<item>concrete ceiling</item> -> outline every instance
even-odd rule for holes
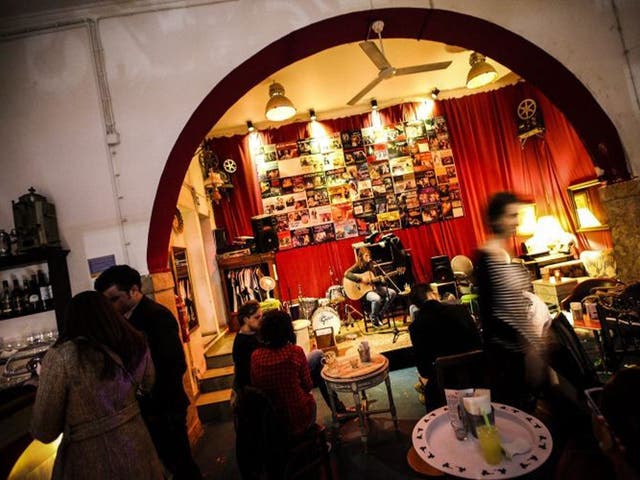
[[[350,106],[346,103],[378,75],[378,69],[363,51],[357,42],[342,45],[325,50],[289,65],[268,78],[262,79],[227,111],[212,129],[209,136],[221,136],[246,132],[246,121],[251,120],[257,128],[265,128],[308,119],[308,109],[314,108],[319,119],[341,117],[369,111],[371,99],[375,98],[380,107],[427,98],[433,89],[438,88],[441,92],[438,98],[452,98],[498,88],[518,81],[519,77],[492,59],[486,59],[498,71],[498,80],[489,86],[469,91],[465,86],[471,51],[437,42],[407,39],[383,39],[384,54],[391,65],[397,68],[436,62],[452,61],[447,69],[392,77],[381,82],[354,106]],[[265,116],[265,106],[269,98],[268,93],[269,85],[274,81],[281,83],[285,89],[285,94],[294,104],[298,112],[294,118],[277,124],[268,121]]]

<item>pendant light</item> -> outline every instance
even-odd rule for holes
[[[265,111],[266,118],[271,121],[283,121],[295,116],[296,110],[291,101],[284,95],[285,91],[282,85],[274,81],[269,88],[269,99],[266,106]]]
[[[486,62],[486,58],[483,54],[476,52],[472,52],[469,61],[471,68],[467,77],[466,87],[469,89],[473,89],[481,87],[493,82],[497,77],[497,73],[494,67]]]

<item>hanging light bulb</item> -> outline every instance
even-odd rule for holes
[[[284,95],[285,91],[283,86],[277,82],[273,82],[269,88],[269,96],[270,96],[265,109],[265,114],[267,119],[273,121],[283,121],[295,116],[296,110],[291,101]]]
[[[309,110],[309,115],[310,119],[312,122],[317,120],[317,118],[315,110],[313,108]]]
[[[248,132],[251,133],[255,131],[255,128],[251,120],[248,120],[246,123]]]

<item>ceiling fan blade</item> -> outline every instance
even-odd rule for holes
[[[442,62],[427,64],[398,68],[396,70],[395,75],[404,75],[416,73],[432,71],[446,69],[453,62],[449,61],[445,61],[447,62]]]
[[[379,75],[350,100],[347,104],[352,106],[356,104],[359,100],[376,86],[383,80],[383,77]]]
[[[359,44],[362,49],[365,53],[377,67],[378,69],[383,70],[392,66],[390,64],[378,47],[373,41],[364,41]]]

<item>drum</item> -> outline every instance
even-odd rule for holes
[[[327,306],[323,306],[317,308],[313,313],[311,320],[313,331],[328,327],[333,327],[334,336],[338,334],[340,329],[341,324],[339,314],[334,308]]]
[[[334,305],[345,301],[345,294],[344,289],[342,285],[334,285],[329,287],[326,293],[326,296],[329,300],[330,304]]]
[[[300,313],[304,319],[310,319],[312,314],[316,309],[318,305],[318,299],[309,297],[299,298],[300,309]]]

